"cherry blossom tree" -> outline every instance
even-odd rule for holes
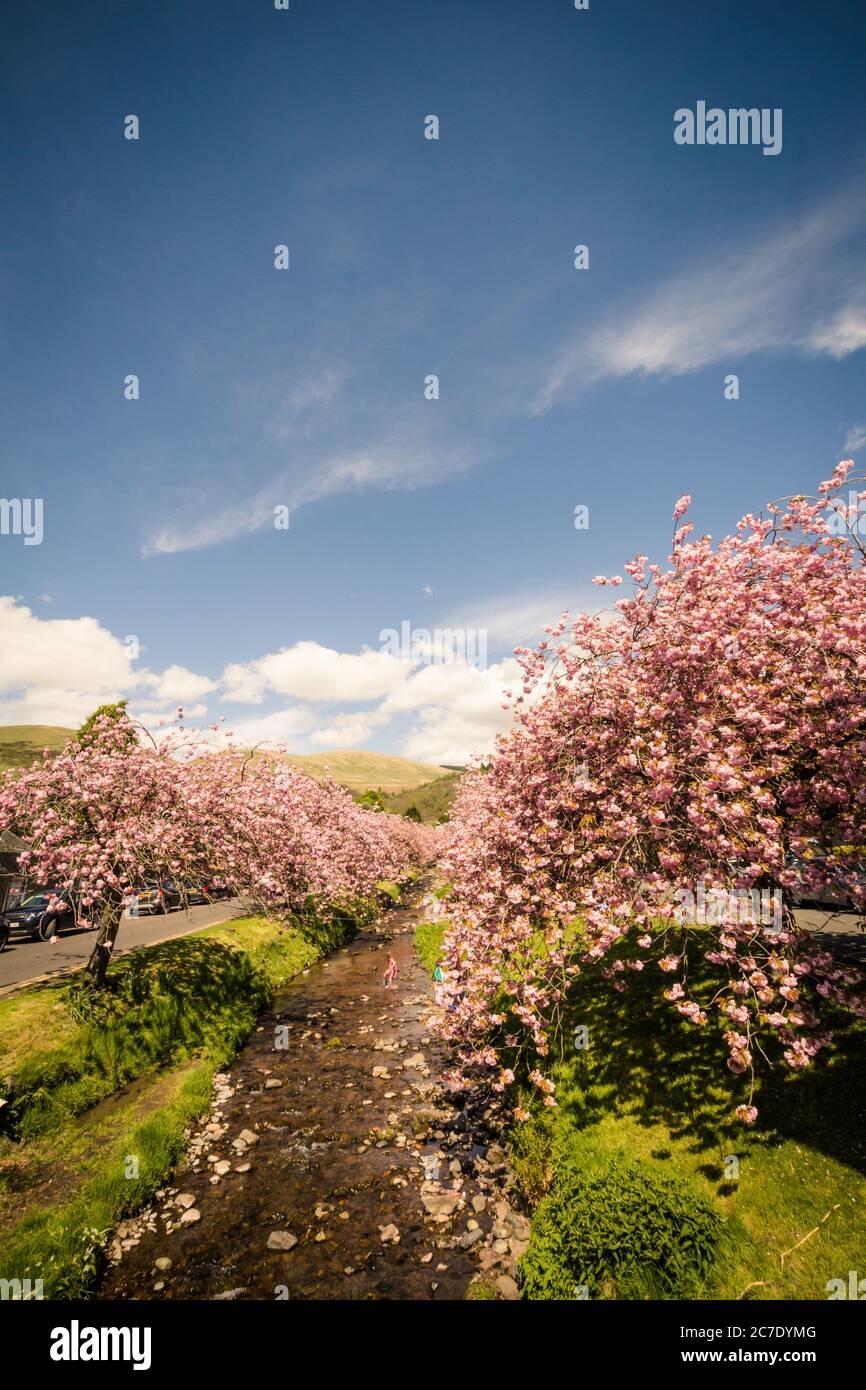
[[[96,718],[84,738],[72,740],[58,755],[47,753],[34,767],[8,774],[0,787],[0,826],[19,835],[29,846],[18,861],[29,881],[72,892],[80,921],[97,929],[87,973],[94,986],[102,985],[121,921],[125,898],[146,880],[170,878],[180,885],[198,880],[211,866],[218,867],[232,886],[274,913],[291,913],[308,904],[324,912],[353,907],[374,897],[377,880],[404,878],[409,868],[432,853],[431,833],[396,816],[376,815],[357,806],[347,791],[333,783],[317,784],[275,754],[254,760],[230,744],[224,752],[213,752],[200,731],[168,730],[156,741],[119,710]]]
[[[523,1074],[555,1105],[554,1086],[543,1070],[552,1032],[571,983],[588,962],[600,961],[613,993],[623,992],[629,972],[656,971],[660,990],[689,1026],[718,1029],[730,1069],[750,1086],[737,1115],[751,1123],[755,1056],[763,1054],[799,1069],[831,1042],[820,1016],[824,1000],[863,1011],[856,973],[795,924],[784,890],[840,886],[862,911],[866,906],[862,859],[866,836],[866,574],[858,530],[840,496],[853,464],[841,463],[816,498],[793,497],[743,521],[716,546],[682,520],[692,499],[677,502],[672,550],[665,570],[639,554],[626,568],[634,590],[605,615],[562,616],[536,650],[516,649],[524,677],[511,733],[502,737],[486,769],[467,779],[453,813],[444,868],[453,885],[448,951],[450,1008],[442,1025],[461,1053],[455,1085],[481,1073],[502,1090]],[[698,940],[717,981],[710,1005],[693,998],[685,968],[688,939]],[[687,905],[713,903],[697,925]],[[754,902],[775,904],[772,913],[742,911]],[[619,588],[622,577],[596,579],[598,585]]]

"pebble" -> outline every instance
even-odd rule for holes
[[[508,1275],[500,1275],[496,1280],[496,1287],[505,1299],[513,1301],[520,1298],[520,1291],[518,1286],[514,1279]]]
[[[268,1237],[267,1248],[271,1250],[282,1251],[288,1251],[298,1244],[298,1238],[290,1232],[286,1231],[272,1231]]]

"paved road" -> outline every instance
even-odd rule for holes
[[[828,940],[827,944],[840,955],[866,965],[866,932],[860,926],[864,919],[855,913],[816,908],[797,908],[794,914],[798,925],[809,930],[826,934]]]
[[[0,955],[0,996],[25,983],[78,968],[86,962],[91,952],[93,933],[83,931],[63,932],[56,947],[49,942],[35,942],[15,932],[8,946]],[[205,926],[247,915],[251,908],[240,898],[159,915],[123,920],[115,956],[162,940],[186,935]],[[866,963],[866,933],[858,930],[859,918],[853,914],[810,908],[796,910],[795,915],[799,925],[815,931],[829,932],[833,938],[832,946],[841,953]]]
[[[0,954],[0,995],[21,984],[78,968],[86,962],[91,954],[94,932],[83,930],[62,932],[57,945],[40,941],[35,942],[15,931],[6,950]],[[134,919],[124,918],[121,924],[115,957],[162,940],[186,935],[205,926],[248,915],[250,907],[240,899],[231,899],[207,905]]]

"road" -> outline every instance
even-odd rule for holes
[[[0,954],[0,996],[10,992],[17,986],[79,968],[88,960],[92,949],[94,932],[82,929],[62,933],[57,944],[35,941],[15,931],[6,950]],[[183,936],[202,928],[249,914],[249,905],[240,899],[230,899],[207,905],[134,919],[124,918],[119,931],[115,958],[136,949],[167,939]]]
[[[93,932],[81,930],[62,933],[57,945],[40,941],[35,942],[15,932],[5,952],[0,953],[0,997],[23,984],[79,968],[89,957],[92,948]],[[248,915],[250,908],[241,898],[158,915],[122,920],[115,958],[132,950],[164,940],[185,935],[206,926]],[[843,954],[866,964],[866,933],[857,930],[858,917],[851,913],[833,913],[829,909],[795,909],[795,917],[801,927],[831,935],[833,948]]]

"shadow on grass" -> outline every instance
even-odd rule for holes
[[[567,1009],[564,1036],[570,1040],[579,1024],[589,1028],[589,1049],[572,1053],[564,1067],[566,1079],[560,1101],[565,1117],[580,1130],[623,1108],[642,1126],[664,1125],[674,1137],[685,1141],[692,1154],[708,1155],[701,1170],[710,1180],[720,1182],[719,1195],[731,1192],[720,1158],[737,1138],[738,1147],[774,1143],[784,1138],[800,1141],[862,1172],[866,1172],[866,1103],[862,1081],[866,1059],[866,1026],[848,1014],[823,1008],[823,1018],[835,1032],[832,1050],[820,1054],[809,1069],[794,1073],[779,1057],[769,1070],[763,1058],[755,1057],[759,1077],[754,1099],[760,1114],[759,1128],[746,1131],[732,1119],[734,1108],[749,1099],[746,1079],[733,1076],[726,1068],[727,1049],[709,1008],[711,1023],[702,1028],[687,1023],[660,994],[666,980],[650,967],[645,973],[629,975],[624,993],[616,994],[593,967],[575,983]],[[688,965],[693,993],[699,998],[709,972],[696,951]],[[710,1001],[708,983],[704,1005]]]

